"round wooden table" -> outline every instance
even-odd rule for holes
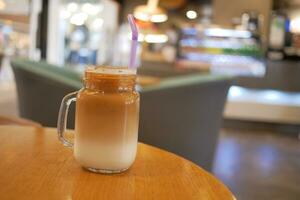
[[[105,175],[88,172],[80,167],[73,158],[72,149],[66,148],[58,141],[55,129],[14,126],[0,126],[0,199],[65,199],[69,200],[74,199],[114,199],[185,199],[219,199],[225,200],[234,198],[230,191],[221,182],[205,171],[191,162],[173,154],[145,144],[139,144],[137,156],[135,163],[128,171],[120,174],[112,175]]]

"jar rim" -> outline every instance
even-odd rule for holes
[[[115,67],[111,66],[88,66],[85,71],[85,73],[91,73],[101,75],[132,75],[136,75],[136,69],[129,69],[128,67],[122,66]]]

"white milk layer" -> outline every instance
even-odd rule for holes
[[[131,140],[131,142],[121,143],[110,144],[92,141],[93,142],[86,142],[80,141],[75,139],[74,154],[76,159],[83,167],[90,168],[106,170],[121,170],[129,168],[133,163],[135,159],[137,148],[137,140]]]

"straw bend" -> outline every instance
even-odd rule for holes
[[[138,41],[138,29],[133,16],[134,15],[130,14],[128,15],[128,19],[131,29],[132,35],[131,50],[130,54],[129,69],[133,69],[136,68],[135,64],[136,56]]]
[[[131,28],[132,34],[132,40],[138,40],[138,29],[135,22],[134,18],[132,14],[129,14],[128,16],[128,20]]]

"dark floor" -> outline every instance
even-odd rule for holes
[[[220,179],[228,186],[238,199],[243,200],[300,200],[300,140],[296,137],[289,136],[277,133],[261,131],[250,131],[226,128],[222,132],[218,147],[214,172],[216,176]]]

